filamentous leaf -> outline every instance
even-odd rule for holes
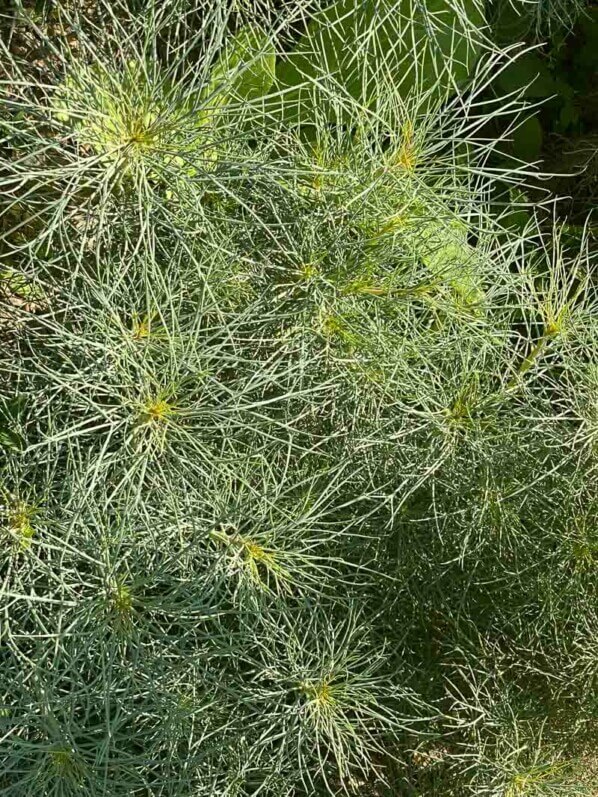
[[[467,77],[479,51],[474,32],[483,25],[483,17],[476,0],[467,0],[461,7],[442,0],[424,3],[417,0],[385,0],[381,3],[370,0],[337,0],[314,15],[292,53],[284,58],[277,68],[278,85],[285,90],[284,103],[287,118],[307,122],[309,113],[314,111],[315,94],[319,109],[333,119],[350,99],[366,107],[376,101],[382,75],[393,83],[400,96],[405,97],[411,92],[432,89],[435,96],[442,98]],[[332,79],[346,95],[333,102],[329,93],[334,89],[326,84]]]

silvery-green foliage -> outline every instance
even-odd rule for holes
[[[372,794],[541,795],[585,793],[579,762],[595,742],[595,675],[598,412],[596,272],[586,238],[572,246],[548,209],[512,205],[527,170],[499,168],[486,130],[495,116],[517,120],[524,106],[520,96],[494,102],[486,90],[504,64],[475,3],[207,3],[102,3],[99,19],[70,2],[55,10],[56,21],[75,36],[50,38],[44,81],[4,47],[2,114],[0,368],[0,736],[3,752],[0,795],[267,795]]]

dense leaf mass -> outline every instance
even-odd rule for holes
[[[12,797],[234,797],[344,794],[499,797],[591,795],[598,737],[598,300],[595,262],[584,230],[573,236],[549,202],[532,209],[523,194],[530,167],[500,154],[526,113],[527,89],[493,92],[495,78],[508,84],[512,59],[492,43],[480,2],[282,3],[107,1],[91,12],[82,2],[57,3],[48,20],[32,10],[21,20],[45,53],[40,73],[2,42],[0,291],[0,794]],[[505,133],[493,142],[487,132],[498,118]]]

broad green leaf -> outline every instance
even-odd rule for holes
[[[530,204],[529,198],[524,192],[517,188],[511,188],[509,191],[509,198],[512,204],[509,207],[507,212],[500,219],[502,225],[506,228],[510,228],[520,232],[524,230],[528,224],[530,219],[530,211],[524,206]]]
[[[528,117],[514,132],[513,137],[513,151],[515,156],[521,160],[532,163],[540,158],[543,140],[543,133],[541,125],[537,117]]]
[[[275,53],[271,38],[257,26],[247,25],[226,42],[223,49],[211,70],[207,95],[215,95],[215,105],[221,106],[233,99],[256,99],[267,94],[275,79]]]
[[[464,303],[469,306],[481,304],[485,295],[480,285],[480,277],[476,270],[475,250],[467,241],[467,227],[458,221],[443,222],[430,221],[418,230],[421,241],[421,258],[433,276],[450,285]]]
[[[526,7],[515,7],[512,0],[499,0],[494,5],[494,11],[492,23],[492,30],[494,39],[498,45],[511,45],[514,43],[524,42],[530,30],[531,24],[530,14],[525,13]]]
[[[474,39],[476,30],[483,26],[484,21],[477,0],[426,0],[337,0],[313,17],[295,49],[277,68],[277,78],[280,89],[285,90],[285,110],[287,119],[306,122],[317,107],[333,119],[339,112],[328,98],[322,83],[331,75],[359,105],[369,105],[376,100],[378,92],[389,90],[390,84],[403,98],[413,89],[431,89],[439,99],[453,90],[457,84],[466,78],[477,56],[478,48]]]
[[[24,396],[18,396],[11,399],[0,401],[0,449],[15,450],[22,450],[24,443],[22,437],[17,433],[12,428],[17,421],[19,410],[23,407],[24,400]]]
[[[580,116],[579,111],[574,102],[570,100],[566,100],[560,110],[558,122],[558,128],[560,132],[563,132],[574,126],[578,123]]]
[[[23,441],[21,437],[13,431],[7,427],[2,425],[0,428],[0,449],[13,450],[21,450],[23,447]]]
[[[545,98],[557,93],[558,87],[545,62],[535,52],[527,52],[508,65],[499,75],[497,81],[498,85],[503,92],[508,94],[520,91],[525,97],[536,98]]]

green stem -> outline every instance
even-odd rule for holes
[[[532,348],[528,355],[523,359],[518,368],[515,376],[511,378],[507,384],[507,391],[515,390],[519,383],[519,378],[530,370],[541,355],[549,341],[554,335],[553,331],[547,330]]]

